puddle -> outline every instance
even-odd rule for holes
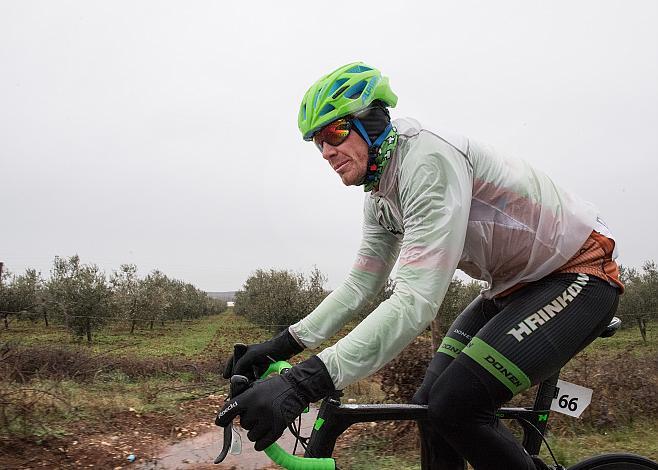
[[[165,448],[158,454],[157,461],[140,467],[141,470],[159,470],[196,469],[205,468],[220,469],[251,470],[261,469],[273,463],[264,453],[255,451],[252,442],[247,439],[245,430],[241,431],[242,439],[242,452],[239,456],[229,454],[221,464],[213,465],[213,461],[220,452],[223,441],[223,433],[221,429],[217,429],[200,435],[194,438],[179,442]],[[317,408],[311,408],[310,412],[302,415],[302,436],[310,436],[317,412]],[[294,447],[295,439],[287,429],[277,442],[287,451],[291,453]],[[299,444],[297,455],[303,454],[303,450]]]

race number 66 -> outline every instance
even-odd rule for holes
[[[567,409],[573,412],[577,411],[578,405],[578,397],[571,397],[566,394],[559,397],[558,406],[563,409]]]
[[[588,407],[591,401],[592,393],[591,389],[564,381],[558,380],[557,386],[558,390],[557,397],[552,402],[550,409],[574,417],[579,417],[584,410]]]

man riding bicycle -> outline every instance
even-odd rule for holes
[[[496,418],[495,410],[508,399],[551,375],[600,334],[614,314],[622,288],[615,258],[615,242],[594,206],[557,186],[552,180],[523,161],[507,158],[473,140],[425,130],[415,119],[390,120],[388,107],[394,107],[398,100],[380,71],[362,63],[351,63],[331,72],[312,85],[302,100],[298,121],[304,140],[312,140],[345,185],[363,185],[365,192],[363,236],[355,264],[346,280],[310,314],[267,342],[249,346],[243,357],[228,362],[224,377],[239,374],[254,377],[272,360],[284,360],[331,337],[382,288],[397,260],[398,266],[394,293],[344,338],[281,375],[260,382],[224,405],[218,424],[226,427],[236,415],[259,451],[273,443],[310,402],[315,401],[376,371],[392,359],[433,321],[457,267],[488,286],[456,319],[427,369],[423,383],[414,396],[415,403],[428,405],[429,421],[421,426],[423,468],[464,469],[464,458],[476,469],[525,469],[547,468],[540,460],[527,455],[522,446]]]

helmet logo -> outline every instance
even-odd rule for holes
[[[375,87],[379,81],[379,77],[373,77],[373,79],[371,79],[361,95],[361,99],[362,103],[365,103],[368,98],[372,93]]]

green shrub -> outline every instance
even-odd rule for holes
[[[312,311],[326,297],[327,293],[323,288],[327,278],[316,268],[308,276],[286,270],[258,270],[249,277],[243,286],[243,290],[236,292],[234,310],[236,314],[245,316],[252,322],[271,329],[277,331],[297,321]]]
[[[623,266],[620,267],[620,278],[625,287],[625,293],[621,296],[617,315],[623,320],[622,327],[637,327],[639,324],[653,320],[658,320],[658,265],[653,261],[646,261],[640,270]]]

